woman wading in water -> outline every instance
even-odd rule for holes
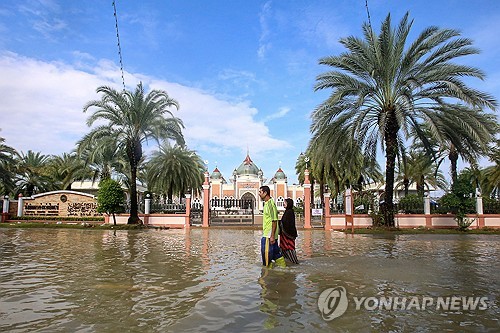
[[[285,201],[285,211],[280,221],[280,229],[279,245],[281,249],[283,256],[290,261],[298,265],[298,259],[296,254],[295,245],[295,240],[298,236],[297,231],[295,224],[295,216],[293,208],[293,200],[288,197]]]

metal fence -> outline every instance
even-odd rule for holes
[[[228,213],[238,213],[242,211],[246,213],[252,213],[254,206],[254,201],[245,199],[236,199],[224,198],[222,199],[216,198],[210,200],[210,206],[212,210],[219,211],[225,211]]]

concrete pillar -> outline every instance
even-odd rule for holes
[[[150,214],[151,200],[148,196],[147,198],[146,196],[145,203],[145,214],[148,215]],[[149,196],[149,194],[147,195]]]
[[[205,180],[202,186],[203,190],[203,217],[202,226],[204,227],[208,227],[209,225],[209,213],[210,209],[209,204],[209,193],[210,187],[209,180],[209,176],[208,172],[205,172]]]
[[[23,198],[22,194],[19,194],[18,197],[18,203],[17,212],[17,216],[20,217],[23,215]]]
[[[8,213],[9,211],[9,198],[6,194],[6,196],[4,196],[3,201],[3,206],[2,213]]]
[[[186,199],[186,215],[185,228],[190,228],[190,221],[191,203],[191,194],[187,194],[185,195]]]
[[[305,179],[304,182],[304,228],[309,229],[311,228],[311,205],[310,207],[311,199],[311,184],[309,178],[309,171],[307,168],[304,172]]]
[[[484,214],[483,207],[483,203],[481,194],[477,188],[476,191],[476,210],[478,217],[478,228],[484,228],[485,226]]]
[[[331,228],[330,208],[330,193],[326,192],[328,193],[324,193],[324,206],[325,204],[324,210],[324,214],[325,224],[324,229],[326,230],[330,230]]]
[[[429,228],[433,227],[432,226],[432,220],[430,208],[430,199],[429,194],[425,194],[424,199],[424,210],[426,227]]]

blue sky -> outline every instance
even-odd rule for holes
[[[245,157],[247,151],[269,180],[281,165],[291,183],[297,182],[294,167],[298,155],[305,150],[310,137],[310,112],[327,97],[328,91],[314,92],[315,77],[328,69],[317,64],[319,58],[343,52],[339,39],[351,35],[361,36],[361,24],[367,20],[365,0],[273,1],[226,0],[130,1],[116,0],[126,87],[132,90],[140,80],[148,88],[164,89],[180,103],[180,110],[174,113],[184,121],[186,128],[184,132],[188,146],[208,162],[210,172],[217,165],[227,179]],[[95,91],[98,86],[109,85],[121,90],[121,79],[112,0],[65,1],[61,0],[3,0],[0,4],[0,136],[6,138],[6,144],[24,152],[30,149],[45,154],[59,154],[72,151],[76,141],[89,131],[82,108],[86,102],[99,98]],[[490,93],[500,101],[500,1],[440,0],[436,1],[370,0],[369,6],[373,27],[377,32],[381,22],[389,12],[397,23],[407,10],[414,21],[413,36],[431,25],[459,29],[465,37],[472,38],[482,54],[464,58],[463,62],[480,68],[487,74],[486,81],[470,81],[470,85]],[[382,170],[384,158],[380,156]]]

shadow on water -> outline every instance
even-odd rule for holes
[[[395,235],[391,236],[353,235],[315,230],[301,231],[297,242],[297,249],[300,265],[272,269],[262,268],[260,261],[260,231],[211,229],[148,231],[117,231],[30,229],[3,229],[0,235],[0,331],[19,332],[201,332],[260,332],[264,331],[353,332],[376,331],[409,332],[462,331],[498,331],[500,312],[498,304],[500,236],[490,235]],[[414,297],[487,296],[490,301],[488,309],[480,311],[444,311],[433,308],[406,310],[356,307],[355,298]],[[324,320],[318,307],[318,298],[324,290],[340,286],[346,289],[349,303],[345,314],[330,321]]]

